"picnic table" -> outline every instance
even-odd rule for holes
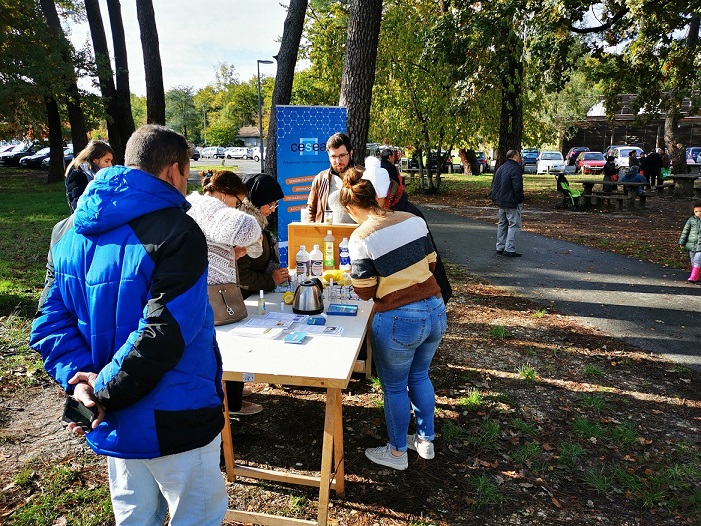
[[[595,201],[602,202],[605,200],[610,200],[615,201],[618,208],[626,207],[630,209],[636,208],[645,208],[646,200],[650,195],[645,193],[641,194],[637,194],[637,188],[645,183],[632,182],[606,181],[599,179],[597,180],[582,180],[577,182],[581,183],[584,189],[582,196],[583,200],[583,207],[591,207]],[[603,192],[603,185],[611,185],[612,192]],[[593,190],[596,185],[602,185],[602,190]],[[618,192],[617,187],[622,187],[624,192]]]
[[[694,197],[694,184],[696,180],[701,177],[701,174],[671,174],[670,177],[674,182],[674,197]]]

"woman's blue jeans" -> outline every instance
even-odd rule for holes
[[[406,437],[413,408],[416,420],[417,436],[429,441],[435,439],[434,424],[435,395],[433,386],[428,374],[430,365],[447,326],[446,308],[441,298],[432,297],[388,311],[375,313],[372,324],[373,359],[384,391],[384,410],[390,445],[394,450],[407,451]]]

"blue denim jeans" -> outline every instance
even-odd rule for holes
[[[219,434],[210,444],[185,452],[152,459],[121,459],[107,456],[111,498],[117,526],[163,526],[166,510],[170,512],[171,526],[221,526],[228,506],[228,498],[224,481],[219,465],[221,439]]]
[[[394,450],[407,451],[406,437],[413,408],[416,421],[417,435],[426,441],[435,439],[434,423],[435,396],[433,386],[428,374],[430,365],[447,326],[446,308],[441,298],[432,297],[388,311],[375,313],[372,324],[373,357],[384,393],[384,410],[390,445]]]

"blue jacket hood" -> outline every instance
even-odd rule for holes
[[[134,219],[157,210],[174,207],[187,211],[190,206],[180,191],[165,181],[139,169],[122,166],[113,166],[99,171],[80,198],[75,212],[74,223],[77,232],[81,234],[96,234],[112,230],[117,227],[128,223]]]

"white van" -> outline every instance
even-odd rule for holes
[[[223,147],[212,146],[211,147],[207,147],[201,150],[202,156],[204,158],[225,158],[225,153]]]
[[[225,153],[227,159],[247,159],[251,157],[251,149],[244,147],[232,147],[227,149]]]

